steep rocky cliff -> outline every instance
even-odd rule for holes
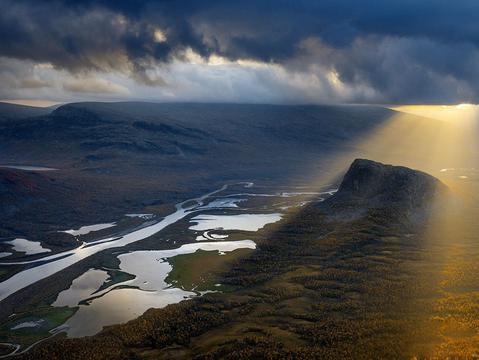
[[[447,188],[442,182],[430,175],[420,171],[401,166],[388,165],[365,159],[355,159],[344,176],[337,193],[320,206],[337,217],[354,217],[361,216],[368,211],[384,211],[388,214],[395,217],[402,217],[407,220],[415,223],[419,222],[427,216],[430,209],[435,205],[436,195],[445,193]]]

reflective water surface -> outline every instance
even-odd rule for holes
[[[308,193],[272,191],[256,192],[252,183],[243,183],[224,187],[194,199],[178,203],[174,212],[162,218],[149,212],[130,213],[125,216],[139,219],[144,223],[129,229],[118,225],[121,221],[84,226],[64,231],[74,236],[90,234],[93,238],[74,249],[47,255],[36,259],[21,258],[10,261],[6,259],[0,262],[1,267],[22,266],[22,270],[0,283],[0,301],[21,289],[59,272],[69,273],[69,266],[107,249],[116,249],[112,255],[117,261],[109,261],[109,265],[92,267],[72,280],[69,287],[58,293],[51,305],[54,309],[74,308],[74,314],[52,329],[50,333],[65,332],[70,337],[93,335],[101,330],[104,326],[126,322],[139,316],[151,307],[158,308],[200,295],[204,292],[186,290],[166,280],[173,268],[169,260],[176,256],[190,254],[196,256],[199,250],[210,252],[210,256],[220,256],[241,249],[255,250],[256,245],[244,232],[256,233],[263,230],[266,225],[280,221],[283,215],[281,208],[300,206]],[[25,319],[16,314],[12,332],[27,329],[45,328],[40,316],[25,314]],[[128,250],[128,245],[151,237],[159,235],[158,249]],[[182,235],[160,238],[164,228],[175,225]],[[209,291],[221,291],[220,284],[213,285]],[[237,231],[243,232],[234,236],[234,240],[229,241],[230,235]],[[95,237],[95,232],[100,230],[106,235]],[[242,193],[240,188],[248,188],[248,193]],[[41,250],[41,244],[37,243],[37,251]],[[29,251],[35,251],[30,243]]]

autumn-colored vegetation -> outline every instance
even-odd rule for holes
[[[455,356],[472,357],[478,353],[477,300],[469,293],[459,296],[447,295],[443,278],[460,277],[459,270],[446,267],[437,255],[438,247],[431,247],[428,231],[408,221],[408,213],[390,203],[383,208],[367,209],[358,216],[340,217],[335,215],[344,210],[340,206],[326,212],[323,206],[311,205],[286,219],[279,228],[258,244],[258,250],[238,261],[222,275],[221,283],[237,290],[231,292],[210,294],[161,309],[150,309],[143,316],[126,324],[107,328],[94,337],[78,339],[53,339],[38,346],[22,358],[29,359],[176,359],[192,358],[208,360],[221,359],[402,359]],[[463,281],[462,291],[472,283]]]

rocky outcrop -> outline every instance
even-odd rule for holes
[[[431,207],[436,197],[446,192],[446,186],[433,176],[420,171],[401,166],[388,165],[365,159],[355,159],[344,176],[337,193],[325,202],[324,206],[336,214],[341,211],[341,216],[351,216],[355,214],[362,214],[369,209],[383,209],[391,213],[395,213],[399,216],[405,216],[411,220],[417,220],[425,215]]]

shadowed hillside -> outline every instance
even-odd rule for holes
[[[205,104],[105,103],[74,103],[61,106],[48,115],[32,118],[3,126],[1,136],[5,151],[1,160],[11,158],[13,162],[25,159],[43,161],[47,160],[56,165],[71,165],[87,167],[111,162],[118,158],[127,160],[131,157],[154,155],[156,160],[162,157],[164,161],[177,161],[184,164],[185,159],[193,161],[198,158],[212,160],[211,154],[221,155],[223,161],[229,156],[236,155],[233,159],[246,164],[254,160],[245,156],[253,153],[264,161],[270,155],[279,150],[286,156],[296,157],[304,150],[323,151],[344,141],[351,140],[369,131],[394,114],[392,110],[370,106],[283,106],[261,105]],[[50,146],[40,146],[39,142],[48,142]],[[261,148],[264,152],[252,152]],[[27,152],[34,147],[35,153]],[[119,165],[114,162],[109,168]]]
[[[54,109],[51,107],[37,107],[22,105],[0,102],[0,125],[3,121],[6,122],[10,122],[11,123],[18,120],[23,119],[39,116],[50,114]]]

